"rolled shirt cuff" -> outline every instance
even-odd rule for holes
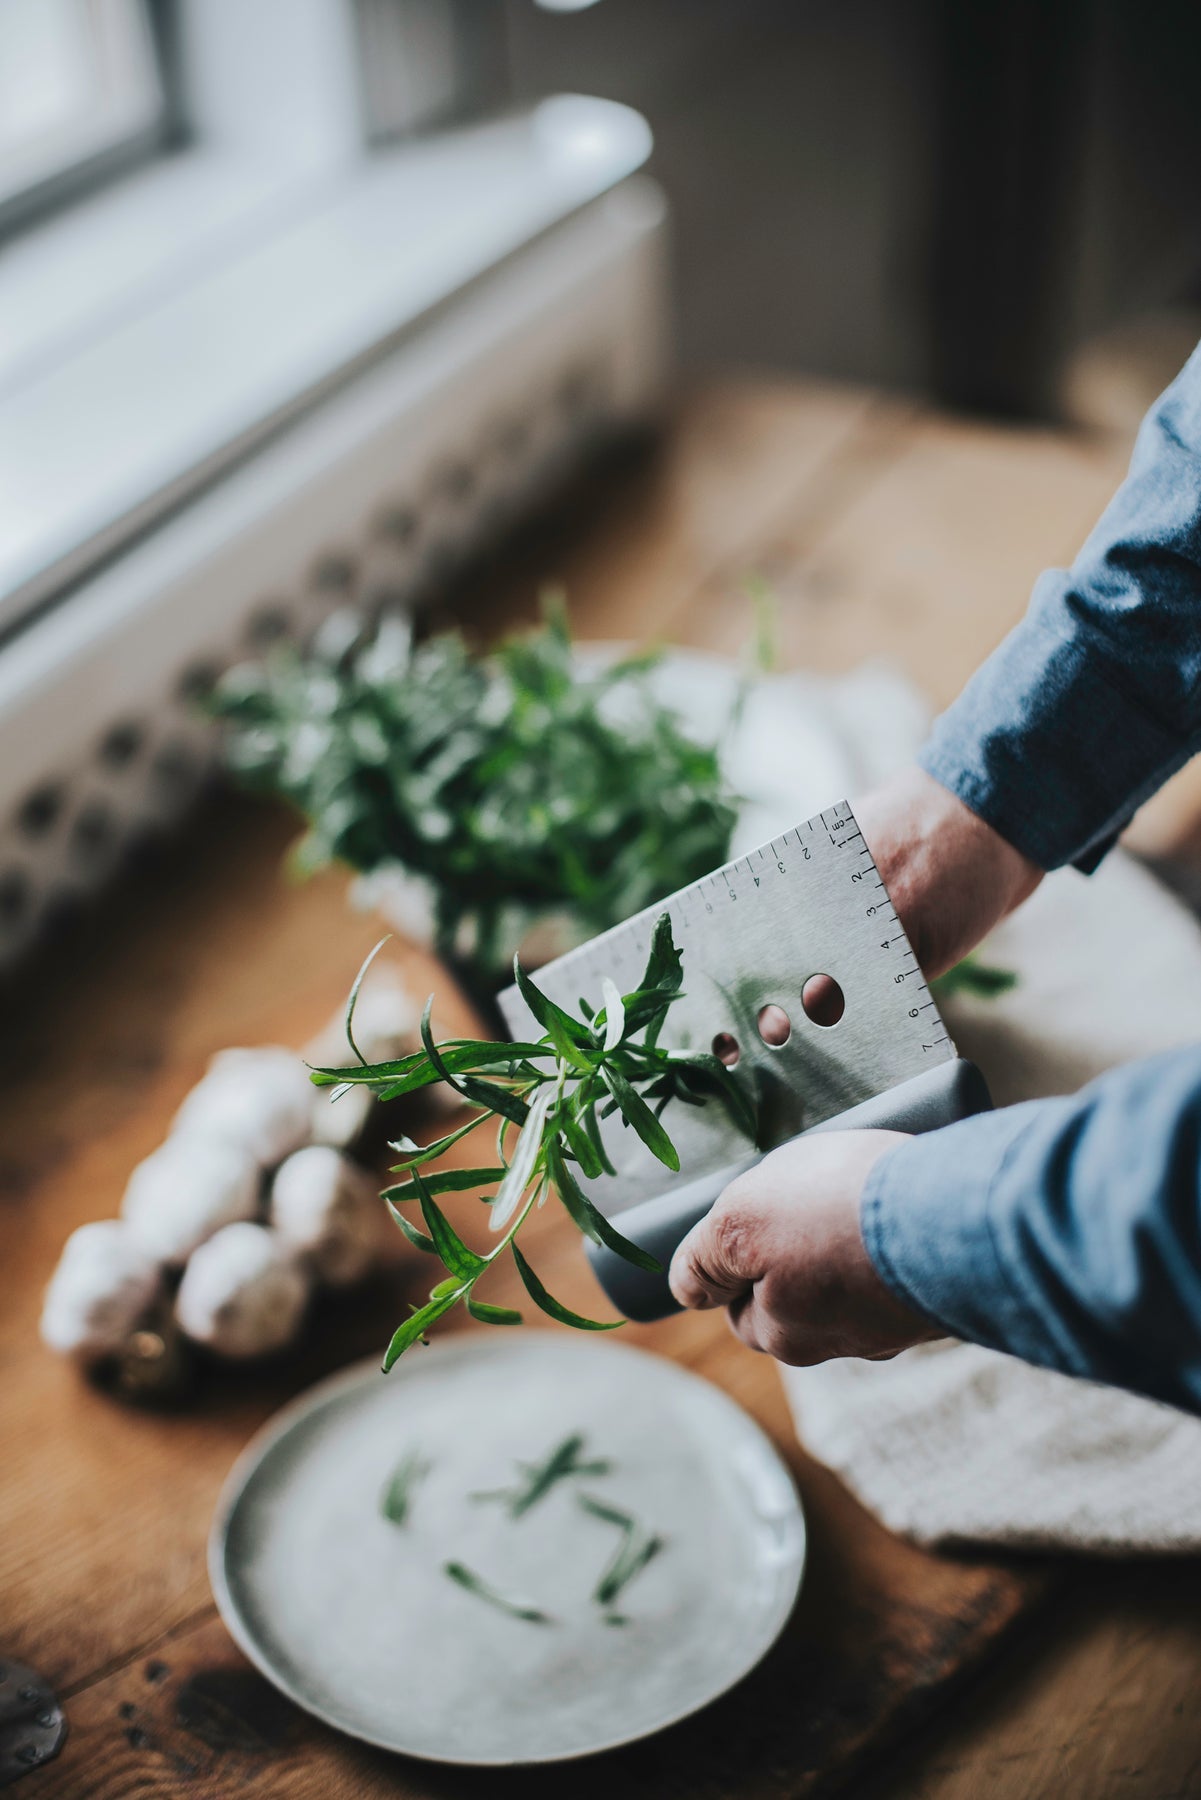
[[[1070,1344],[1056,1341],[1055,1329],[1025,1289],[1012,1261],[1002,1256],[991,1212],[991,1193],[1044,1102],[1034,1102],[974,1117],[938,1131],[914,1137],[884,1154],[871,1170],[861,1198],[860,1223],[865,1247],[880,1277],[901,1302],[954,1337],[1013,1354],[1040,1365],[1064,1368],[1074,1360]]]
[[[1095,641],[1063,637],[1038,619],[1026,618],[988,659],[952,706],[938,718],[918,757],[920,765],[1025,856],[1047,871],[1071,862],[1090,873],[1139,805],[1186,761],[1192,747],[1151,717],[1123,689],[1120,675]]]

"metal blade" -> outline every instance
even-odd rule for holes
[[[659,1041],[668,1048],[710,1050],[719,1034],[729,1034],[738,1045],[737,1075],[758,1104],[763,1145],[768,1148],[956,1054],[952,1043],[848,804],[842,801],[816,817],[541,968],[537,983],[554,1001],[574,1011],[582,998],[599,1009],[606,975],[625,994],[640,983],[656,918],[667,910],[683,960],[685,994],[671,1007]],[[605,1125],[606,1146],[618,1172],[590,1185],[590,1199],[610,1214],[742,1159],[752,1149],[718,1104],[696,1109],[672,1102],[662,1119],[681,1155],[681,1174],[673,1177],[616,1118]],[[838,1024],[822,1027],[806,1016],[801,997],[806,981],[816,973],[831,976],[842,990],[846,1007]],[[499,996],[500,1009],[514,1038],[540,1032],[513,986]],[[772,1048],[759,1036],[758,1014],[769,1003],[784,1009],[792,1028],[786,1044]]]

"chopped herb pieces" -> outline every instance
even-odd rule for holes
[[[406,1524],[411,1508],[415,1489],[430,1473],[432,1466],[417,1450],[410,1450],[399,1462],[390,1476],[381,1497],[380,1510],[383,1517],[396,1524]]]
[[[591,1495],[581,1494],[576,1497],[581,1508],[597,1518],[618,1528],[621,1533],[619,1544],[602,1573],[593,1592],[593,1601],[606,1609],[610,1608],[620,1593],[665,1546],[666,1540],[659,1534],[645,1530],[633,1516]],[[609,1617],[608,1623],[625,1622]]]
[[[466,1591],[514,1618],[532,1623],[545,1624],[554,1623],[552,1616],[528,1601],[503,1594],[482,1577],[459,1561],[448,1561],[443,1565],[445,1574]]]
[[[582,1493],[578,1498],[580,1507],[594,1516],[625,1531],[634,1530],[636,1522],[631,1515],[607,1503]]]
[[[623,1590],[664,1547],[666,1539],[656,1534],[644,1534],[636,1531],[627,1535],[596,1586],[593,1597],[600,1606],[609,1607]]]
[[[512,1518],[520,1518],[549,1493],[561,1481],[575,1477],[601,1476],[610,1472],[611,1464],[603,1459],[579,1460],[585,1441],[583,1435],[576,1433],[568,1437],[555,1447],[540,1464],[517,1463],[523,1480],[519,1486],[478,1492],[470,1497],[480,1501],[499,1501],[505,1504]]]

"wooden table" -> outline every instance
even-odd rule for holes
[[[481,1779],[385,1757],[337,1737],[285,1704],[236,1654],[215,1615],[203,1564],[205,1536],[221,1480],[245,1439],[285,1398],[351,1357],[376,1353],[403,1301],[425,1277],[410,1264],[350,1302],[324,1306],[303,1352],[287,1363],[210,1375],[191,1409],[169,1416],[127,1409],[95,1392],[36,1342],[40,1292],[69,1229],[115,1211],[129,1166],[152,1148],[210,1052],[232,1042],[303,1041],[339,1001],[375,929],[346,911],[342,876],[289,888],[277,872],[291,826],[274,810],[222,796],[4,1000],[0,1121],[0,1653],[34,1665],[63,1699],[71,1734],[59,1760],[20,1779],[17,1795],[123,1800],[130,1794],[360,1797],[560,1794],[563,1773]],[[811,1520],[813,1555],[801,1605],[781,1645],[755,1677],[699,1720],[636,1750],[572,1769],[573,1794],[784,1798],[838,1785],[868,1797],[1162,1796],[1201,1793],[1201,1563],[1075,1566],[932,1557],[890,1536],[795,1445],[775,1369],[735,1345],[718,1318],[693,1316],[631,1334],[726,1385],[774,1434],[796,1471]],[[1068,559],[1121,473],[1114,454],[1029,430],[988,429],[931,416],[901,402],[817,385],[737,384],[708,389],[683,406],[664,443],[590,478],[491,565],[476,570],[448,602],[482,632],[529,612],[540,580],[563,579],[581,635],[671,638],[732,651],[749,631],[740,589],[748,573],[768,575],[780,595],[783,656],[813,669],[841,669],[870,654],[891,657],[943,702],[1015,617],[1040,566]],[[587,1304],[591,1288],[572,1235],[549,1211],[539,1222],[538,1266],[569,1303]],[[1161,853],[1187,843],[1197,813],[1187,783],[1144,828]],[[402,961],[419,990],[447,984],[426,957],[406,951]],[[448,995],[442,1025],[465,1024],[465,1009]]]

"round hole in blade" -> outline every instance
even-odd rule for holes
[[[775,1003],[768,1003],[761,1008],[757,1017],[757,1024],[760,1037],[765,1044],[773,1048],[781,1047],[789,1041],[792,1031],[792,1022],[784,1008]]]
[[[712,1053],[728,1068],[736,1067],[740,1059],[740,1047],[736,1038],[728,1032],[718,1032],[712,1042]]]
[[[824,973],[816,973],[807,980],[802,990],[802,1005],[806,1015],[812,1023],[825,1028],[834,1026],[841,1020],[845,1012],[846,1002],[842,989],[834,978]]]

